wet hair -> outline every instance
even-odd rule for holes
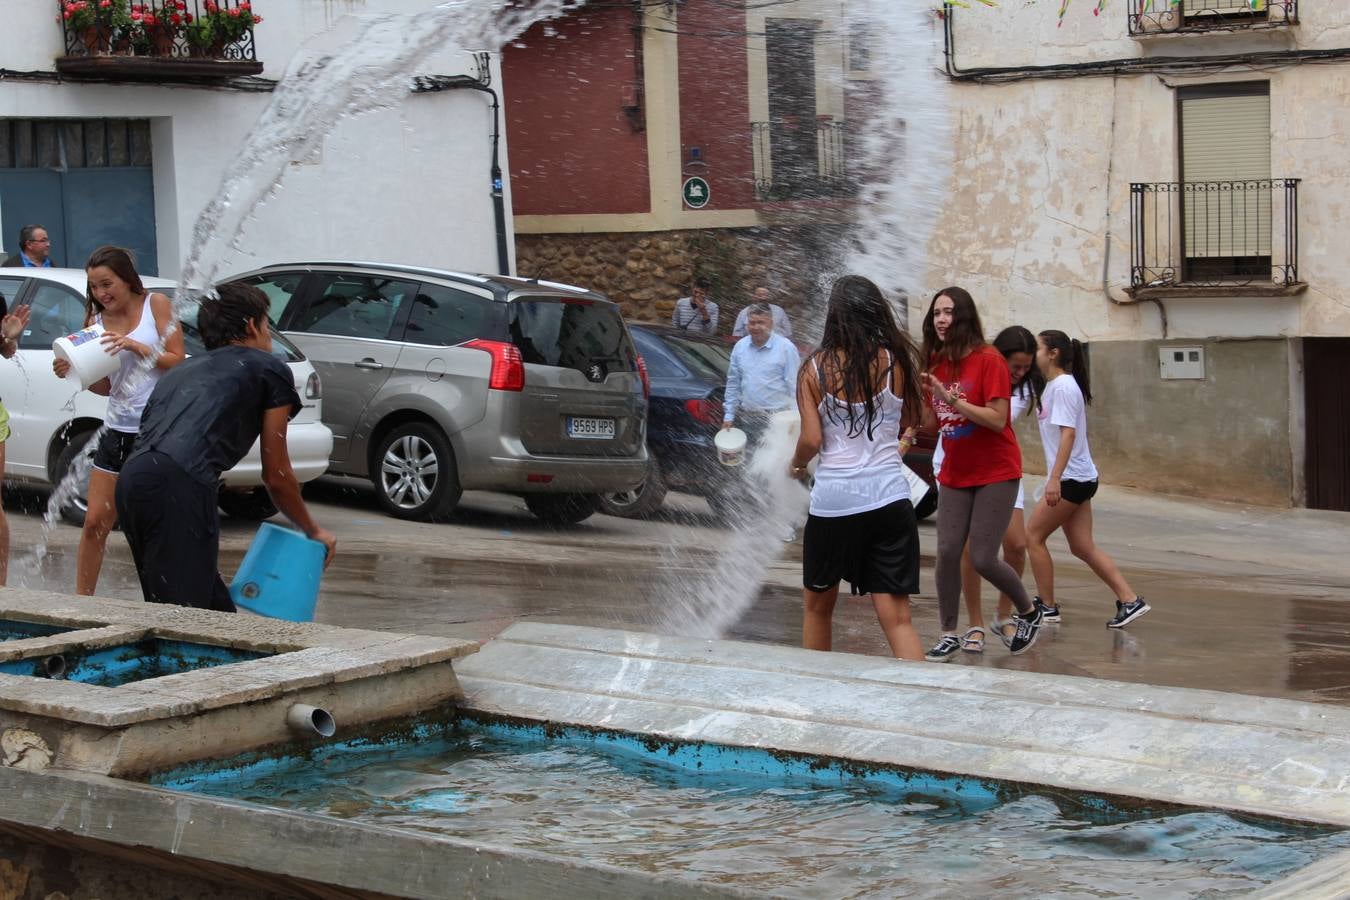
[[[20,250],[23,251],[26,245],[34,240],[38,230],[46,231],[45,226],[38,224],[32,224],[21,227],[19,234],[19,242]]]
[[[878,399],[876,364],[879,350],[890,351],[891,364],[884,372],[888,386],[897,370],[902,381],[903,425],[914,425],[921,421],[923,404],[915,346],[909,336],[898,327],[889,304],[876,285],[864,277],[851,275],[837,279],[831,291],[820,346],[799,369],[798,383],[818,370],[822,390],[854,402],[843,408],[838,404],[827,404],[826,415],[833,423],[842,424],[846,415],[849,437],[856,437],[865,431],[870,440],[881,415]]]
[[[251,323],[260,328],[266,328],[269,303],[267,296],[259,289],[251,285],[232,283],[218,286],[216,300],[207,299],[202,301],[197,318],[197,327],[203,342],[208,350],[240,342],[247,337],[247,324]]]
[[[712,280],[706,275],[701,274],[695,276],[692,281],[692,287],[706,292],[712,289]]]
[[[935,294],[922,324],[923,344],[923,357],[926,365],[931,366],[938,359],[945,359],[954,366],[968,353],[986,344],[978,312],[972,297],[965,289],[953,286],[942,289]],[[953,301],[953,320],[947,331],[945,339],[939,339],[933,321],[936,301],[944,295]]]
[[[144,296],[146,290],[136,269],[133,253],[127,249],[106,245],[98,248],[92,253],[85,265],[86,272],[97,267],[107,267],[121,280],[128,285],[133,294]],[[91,321],[94,314],[103,312],[104,307],[94,297],[92,287],[87,287],[86,296],[86,318]]]
[[[768,304],[756,303],[747,307],[747,318],[750,316],[764,316],[772,318],[772,310]]]
[[[1011,386],[1014,392],[1024,389],[1028,389],[1036,403],[1028,404],[1026,415],[1031,415],[1032,409],[1039,406],[1041,393],[1045,385],[1044,377],[1035,363],[1037,348],[1037,341],[1035,336],[1023,326],[1011,326],[1002,330],[994,339],[993,346],[1008,360],[1014,353],[1027,353],[1033,360],[1025,375]]]
[[[1065,371],[1073,376],[1082,393],[1085,403],[1090,403],[1092,399],[1087,358],[1083,345],[1079,340],[1070,338],[1066,333],[1058,330],[1046,330],[1039,333],[1038,337],[1044,344],[1047,350],[1058,352],[1057,365]]]

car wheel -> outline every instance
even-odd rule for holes
[[[454,456],[447,440],[437,428],[423,423],[408,423],[394,428],[379,445],[372,478],[380,504],[392,517],[420,521],[434,521],[449,515],[459,501],[462,491],[459,484]]]
[[[524,495],[525,503],[530,512],[546,523],[554,525],[567,525],[576,524],[586,519],[598,510],[600,503],[600,496],[595,494],[545,494],[533,493]]]
[[[257,488],[250,490],[220,489],[218,496],[218,508],[230,518],[252,521],[261,521],[276,515],[278,510],[265,488]]]
[[[928,492],[924,495],[923,499],[916,505],[914,511],[917,520],[923,520],[928,518],[936,511],[938,503],[938,489],[934,486],[930,486]]]
[[[639,485],[626,491],[600,495],[599,507],[600,511],[610,515],[627,518],[641,518],[652,514],[660,508],[667,492],[667,487],[661,474],[659,465],[655,459],[649,459],[647,475]]]
[[[82,527],[88,507],[87,498],[89,475],[89,468],[85,467],[77,483],[69,486],[65,486],[66,476],[77,468],[76,464],[80,456],[85,450],[95,431],[88,431],[74,436],[59,454],[55,469],[55,484],[52,495],[60,497],[59,513],[62,519],[71,524]]]

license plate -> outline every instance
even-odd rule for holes
[[[569,437],[579,439],[598,439],[609,440],[615,438],[615,420],[611,418],[567,417],[566,422],[567,433]]]

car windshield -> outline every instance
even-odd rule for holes
[[[681,363],[699,375],[725,381],[730,364],[730,348],[719,343],[671,335],[663,337],[664,344]]]
[[[532,297],[513,301],[510,305],[509,331],[512,342],[520,351],[524,362],[581,370],[596,362],[608,363],[611,370],[636,371],[636,355],[628,338],[617,306],[610,303],[576,298],[552,298]]]
[[[185,348],[188,355],[205,353],[206,349],[196,325],[198,308],[194,306],[180,317],[183,333]],[[272,354],[285,363],[292,363],[304,360],[303,353],[269,324],[272,340]],[[172,299],[175,293],[174,289],[154,288],[155,292],[164,294]]]

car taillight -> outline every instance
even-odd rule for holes
[[[490,389],[509,391],[523,391],[525,376],[523,359],[518,348],[512,344],[496,341],[476,339],[466,342],[463,346],[488,352],[491,356],[491,368],[489,384]]]
[[[308,377],[305,387],[304,396],[307,399],[322,399],[322,388],[320,379],[317,373],[311,373]]]
[[[704,424],[720,424],[723,416],[723,407],[721,403],[700,398],[686,400],[684,405],[688,413],[697,421]]]
[[[644,359],[640,355],[637,358],[637,366],[643,389],[644,399],[650,399],[650,381],[647,367]]]

